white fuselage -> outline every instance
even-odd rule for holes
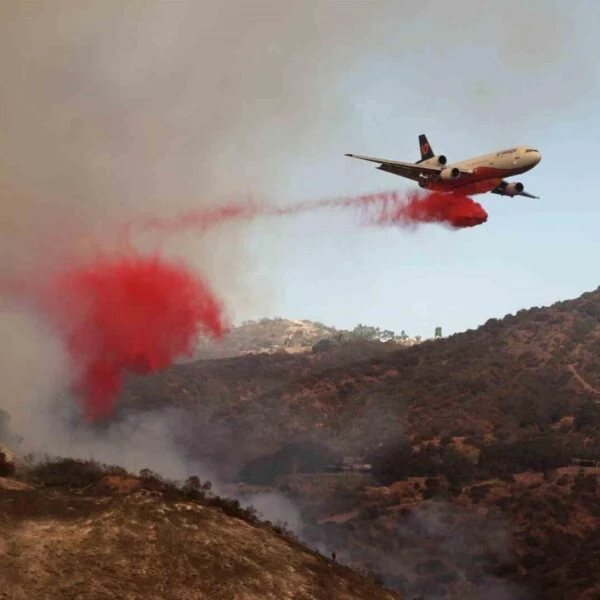
[[[460,190],[470,194],[486,192],[496,187],[503,178],[523,173],[535,167],[541,161],[541,153],[536,149],[529,146],[516,146],[510,148],[444,165],[448,169],[456,168],[469,173],[455,180],[430,182],[422,185],[428,189],[443,191]],[[439,164],[437,155],[422,162],[423,165],[435,165]]]
[[[500,170],[504,172],[504,176],[507,176],[507,171],[517,171],[521,173],[534,167],[541,161],[541,153],[537,150],[528,146],[518,146],[511,148],[471,158],[445,165],[450,168],[456,167],[460,169],[471,170],[482,168],[491,168]],[[436,157],[423,161],[423,164],[436,164],[437,158]]]

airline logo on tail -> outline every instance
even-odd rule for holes
[[[421,134],[419,137],[419,143],[421,155],[421,160],[424,161],[434,157],[435,156],[433,152],[430,144],[425,134]]]

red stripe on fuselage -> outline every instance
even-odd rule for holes
[[[478,167],[474,169],[472,174],[461,174],[457,179],[448,181],[439,180],[432,182],[424,182],[419,185],[425,189],[432,191],[447,192],[458,191],[466,195],[472,195],[486,193],[497,187],[505,177],[521,174],[533,168],[533,165],[530,166],[512,169],[502,169],[494,167]]]

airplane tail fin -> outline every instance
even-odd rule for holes
[[[418,140],[419,138],[419,142],[421,157],[421,161],[427,160],[435,156],[433,151],[425,134],[420,134]]]

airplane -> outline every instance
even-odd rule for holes
[[[421,159],[415,163],[403,162],[355,154],[344,154],[347,156],[381,164],[377,169],[410,179],[418,183],[419,187],[430,191],[453,192],[468,195],[491,193],[513,197],[518,195],[530,198],[540,198],[525,191],[522,182],[506,182],[504,178],[524,173],[535,167],[542,160],[540,151],[532,147],[522,145],[449,164],[445,155],[435,155],[425,134],[420,134],[419,140]]]

